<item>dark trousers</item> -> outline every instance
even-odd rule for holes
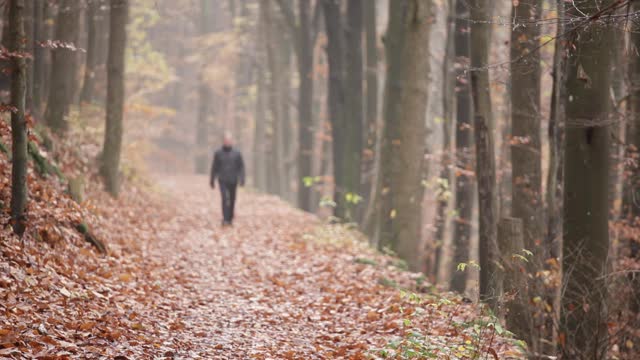
[[[230,223],[233,221],[236,196],[237,183],[230,183],[219,181],[219,186],[221,194],[222,206],[223,218],[226,223]]]

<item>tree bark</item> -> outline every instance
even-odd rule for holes
[[[345,173],[346,137],[345,125],[347,121],[345,70],[346,65],[345,56],[344,30],[340,5],[336,0],[322,0],[327,38],[327,53],[329,73],[328,84],[328,112],[331,123],[332,135],[334,194],[335,209],[334,214],[337,218],[344,219],[347,214],[345,196],[349,190],[345,181]]]
[[[515,218],[502,218],[498,225],[498,238],[501,255],[501,264],[503,268],[503,289],[506,298],[512,300],[507,300],[505,317],[507,328],[516,335],[518,339],[524,339],[528,337],[531,329],[528,323],[524,320],[530,316],[528,305],[527,281],[526,276],[525,263],[522,258],[514,255],[522,255],[522,250],[524,247],[523,220]]]
[[[363,0],[351,0],[347,3],[346,26],[345,32],[346,40],[346,77],[347,113],[343,130],[345,134],[344,142],[345,152],[341,155],[345,156],[344,171],[345,196],[349,197],[349,194],[360,196],[362,190],[361,177],[361,167],[363,147],[363,123],[364,119],[363,96],[363,46],[362,42],[363,26]],[[356,200],[347,200],[345,218],[352,221],[361,219],[361,203]]]
[[[34,1],[33,6],[33,36],[32,40],[33,52],[33,80],[32,101],[31,112],[39,119],[42,109],[42,103],[44,98],[43,94],[44,70],[45,63],[44,54],[45,50],[42,48],[41,43],[44,39],[44,12],[45,2],[41,1]]]
[[[473,154],[472,150],[473,138],[471,91],[469,74],[465,70],[469,65],[470,50],[469,27],[469,9],[466,1],[456,1],[455,10],[455,19],[454,52],[457,65],[456,78],[456,126],[455,130],[456,154],[456,165],[458,169],[455,175],[455,209],[457,213],[453,230],[453,256],[451,266],[451,280],[450,289],[464,294],[467,282],[467,271],[457,271],[458,264],[469,262],[472,213],[474,202],[473,176],[469,174],[473,171]]]
[[[313,125],[313,54],[312,31],[310,13],[310,0],[298,0],[300,21],[299,30],[299,50],[297,54],[300,83],[298,97],[298,110],[299,114],[298,133],[299,150],[298,151],[298,183],[300,184],[298,192],[298,206],[305,211],[312,211],[311,194],[311,186],[304,186],[304,178],[312,176],[313,135],[312,131]]]
[[[129,0],[111,0],[110,31],[108,61],[107,102],[105,135],[103,151],[103,166],[102,173],[107,191],[114,197],[118,196],[120,188],[119,172],[123,131],[123,120],[125,89],[124,77],[125,73],[125,56],[126,44]]]
[[[83,86],[80,99],[82,103],[89,103],[93,102],[97,68],[99,63],[98,54],[101,43],[100,38],[101,36],[100,31],[105,29],[101,24],[104,20],[103,0],[89,0],[86,19],[88,31],[87,49],[85,69]]]
[[[511,85],[512,119],[511,157],[512,163],[512,217],[523,219],[524,231],[524,244],[526,248],[534,253],[538,260],[542,260],[541,253],[541,247],[543,236],[543,212],[541,168],[540,109],[540,52],[536,49],[539,45],[539,27],[534,25],[540,20],[542,8],[542,0],[521,0],[512,6],[512,23],[516,24],[511,33]],[[536,265],[542,263],[538,261]]]
[[[12,64],[11,75],[11,105],[14,109],[11,114],[12,146],[12,169],[11,214],[14,232],[21,237],[26,227],[25,210],[28,199],[27,180],[27,165],[28,160],[27,151],[28,143],[26,122],[25,117],[27,74],[25,57],[13,55],[11,59]],[[24,0],[10,0],[9,7],[10,51],[14,54],[25,54],[25,42],[24,19],[25,5]]]
[[[35,0],[25,0],[24,3],[23,17],[24,29],[24,39],[26,43],[25,47],[29,54],[33,55],[35,50],[34,33],[34,14]],[[27,70],[26,71],[27,77],[26,84],[26,92],[25,107],[26,111],[33,113],[33,83],[34,79],[33,66],[33,62],[30,58],[26,63]]]
[[[609,121],[611,74],[610,49],[613,42],[613,33],[611,25],[595,20],[593,24],[576,29],[568,39],[566,45],[569,56],[566,81],[567,97],[565,101],[567,120],[564,169],[565,177],[564,210],[563,266],[565,287],[562,301],[561,316],[561,337],[566,337],[562,354],[568,358],[588,357],[595,359],[604,358],[607,346],[606,307],[606,285],[604,281],[609,245],[608,220],[608,179],[610,143]],[[593,14],[609,5],[611,1],[590,0],[568,7],[568,16],[573,17]]]
[[[566,90],[564,86],[565,82],[566,62],[565,50],[562,44],[562,40],[556,40],[554,45],[553,82],[548,130],[549,152],[549,164],[546,188],[546,222],[545,245],[546,252],[543,258],[548,259],[547,268],[552,271],[563,272],[560,268],[554,264],[560,265],[562,250],[563,223],[562,217],[564,182],[564,146],[565,108]],[[559,286],[548,291],[547,300],[548,304],[552,306],[553,312],[546,320],[545,325],[546,337],[549,341],[544,350],[545,353],[555,353],[557,346],[557,327],[555,323],[559,314],[561,290]],[[565,6],[563,2],[558,2],[556,6],[558,15],[556,34],[560,37],[565,31]]]
[[[380,248],[389,247],[408,262],[410,269],[422,269],[421,258],[422,243],[421,238],[421,209],[424,189],[422,185],[423,176],[426,127],[425,117],[429,85],[429,41],[431,1],[408,0],[389,1],[389,22],[386,40],[387,64],[384,111],[383,148],[380,166],[382,175],[379,187],[381,205],[379,218]]]
[[[366,82],[364,128],[365,140],[364,138],[363,167],[362,192],[367,209],[362,220],[362,229],[366,230],[373,210],[372,204],[374,203],[375,193],[375,186],[377,175],[375,164],[379,156],[379,152],[376,150],[381,127],[382,127],[378,114],[379,101],[378,100],[379,93],[378,74],[378,43],[376,18],[377,10],[376,11],[377,1],[364,1],[364,23],[366,58],[366,68],[365,73]]]
[[[440,160],[441,171],[440,180],[446,183],[447,188],[451,188],[454,180],[452,170],[452,142],[455,108],[455,71],[454,67],[455,33],[455,14],[456,0],[449,0],[447,12],[445,49],[445,56],[443,60],[443,71],[442,102],[443,114],[442,127],[443,135],[442,152]],[[433,264],[428,268],[436,282],[444,281],[446,283],[450,283],[450,272],[444,266],[450,266],[450,257],[451,237],[447,236],[450,223],[450,214],[454,198],[451,193],[440,191],[437,200],[436,230],[434,238],[436,244]]]
[[[60,134],[66,133],[69,127],[67,117],[69,109],[73,96],[77,58],[76,54],[75,43],[79,26],[80,2],[77,0],[61,0],[56,23],[55,40],[60,42],[60,46],[52,50],[52,67],[50,83],[49,98],[47,104],[46,117],[47,123],[51,129]]]
[[[284,93],[285,83],[283,79],[285,68],[285,64],[284,55],[281,51],[284,47],[282,36],[278,29],[271,2],[265,0],[263,8],[263,14],[265,21],[265,32],[268,38],[266,42],[267,60],[269,71],[268,83],[269,89],[269,106],[271,118],[270,164],[268,168],[269,174],[269,184],[270,192],[283,198],[287,195],[287,184],[285,162],[285,154],[284,133],[288,118],[285,117],[285,106],[288,106],[287,100],[288,92]]]
[[[540,97],[540,78],[541,74],[539,44],[540,28],[537,24],[541,18],[542,0],[522,0],[513,3],[511,19],[514,25],[511,32],[510,54],[511,66],[511,81],[510,92],[512,108],[511,117],[511,166],[512,170],[511,183],[511,213],[514,218],[522,219],[523,224],[524,248],[534,253],[532,261],[526,267],[529,274],[534,274],[542,268],[544,257],[544,229],[542,188],[541,143],[540,132],[541,128]],[[520,320],[516,321],[519,338],[527,342],[532,352],[538,352],[538,336],[533,317],[534,309],[530,307],[529,312],[521,310]],[[536,292],[541,293],[542,289],[534,285],[532,289],[533,294],[526,294],[526,286],[521,289],[525,294],[516,300],[524,302],[519,305],[526,309],[530,298],[536,297]]]
[[[495,148],[493,136],[494,124],[492,116],[490,82],[488,65],[491,40],[491,25],[489,21],[491,17],[491,2],[487,0],[471,0],[470,5],[470,18],[475,20],[471,25],[470,39],[471,43],[470,57],[472,70],[471,77],[471,83],[474,112],[474,130],[476,146],[476,170],[478,185],[479,234],[480,288],[480,298],[496,310],[498,297],[500,296],[498,283],[496,262],[499,255],[496,239],[497,231],[497,219],[499,215],[497,192],[495,161]]]

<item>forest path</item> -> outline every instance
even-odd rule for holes
[[[157,240],[148,244],[148,253],[163,266],[150,276],[163,284],[161,294],[150,293],[157,338],[165,339],[157,350],[178,358],[231,359],[369,359],[373,349],[384,346],[395,336],[401,336],[411,330],[429,334],[426,343],[440,355],[470,353],[472,346],[495,348],[501,354],[511,347],[487,332],[485,343],[471,344],[472,337],[456,326],[454,322],[470,321],[478,316],[476,307],[450,297],[453,301],[442,301],[440,295],[431,295],[421,304],[402,296],[396,286],[415,289],[420,277],[394,267],[395,259],[378,254],[355,241],[343,241],[351,233],[340,228],[323,226],[317,218],[296,209],[275,197],[258,194],[250,190],[239,190],[234,227],[222,228],[218,189],[212,192],[205,177],[160,177],[160,183],[171,199],[172,212],[179,214],[157,227]],[[416,323],[406,324],[408,318]]]
[[[219,189],[211,190],[205,177],[162,177],[161,185],[174,198],[179,216],[173,219],[182,229],[187,222],[190,230],[179,239],[170,231],[161,236],[150,250],[172,270],[175,276],[164,285],[165,296],[179,298],[182,305],[174,310],[174,317],[181,319],[181,324],[172,331],[173,343],[186,351],[181,356],[211,358],[305,358],[335,358],[348,353],[354,355],[369,347],[357,340],[371,309],[362,303],[365,288],[376,287],[377,278],[373,272],[362,271],[363,265],[353,263],[353,254],[339,253],[315,246],[302,238],[304,233],[319,225],[318,218],[302,212],[274,197],[262,195],[246,189],[239,190],[234,226],[222,228]],[[340,287],[348,282],[353,288]]]

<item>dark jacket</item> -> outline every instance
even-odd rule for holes
[[[211,169],[211,174],[210,181],[213,185],[217,177],[221,182],[228,183],[238,183],[243,186],[245,179],[245,172],[244,165],[241,153],[231,147],[224,146],[215,152],[213,162]]]

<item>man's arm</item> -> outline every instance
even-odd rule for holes
[[[239,182],[240,186],[244,186],[245,182],[245,169],[243,160],[242,155],[239,151],[238,154],[238,165],[239,169],[238,170],[239,178]]]
[[[217,174],[218,168],[218,163],[217,152],[214,152],[213,162],[212,163],[210,175],[210,186],[215,189],[215,182]]]

